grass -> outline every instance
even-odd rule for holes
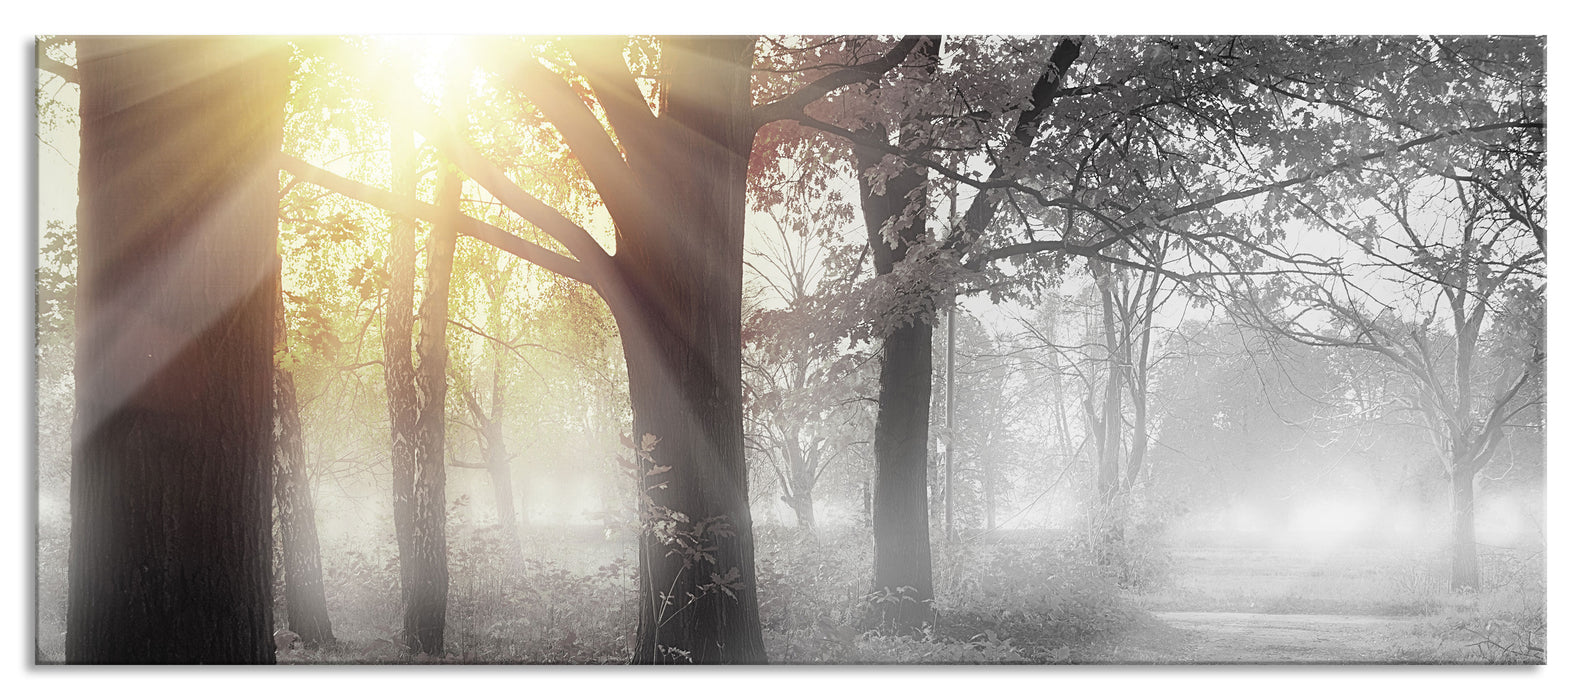
[[[1484,589],[1477,595],[1452,593],[1448,586],[1449,559],[1442,552],[1353,546],[1334,550],[1259,547],[1245,544],[1219,547],[1197,545],[1173,551],[1170,580],[1164,585],[1136,594],[1139,605],[1155,612],[1238,612],[1243,613],[1376,616],[1399,619],[1385,645],[1390,650],[1381,661],[1404,663],[1542,663],[1546,656],[1546,589],[1542,549],[1518,550],[1485,548],[1479,559]]]
[[[1160,649],[1183,643],[1180,632],[1152,617],[1149,612],[1222,612],[1381,616],[1395,619],[1381,660],[1402,663],[1541,663],[1546,656],[1544,557],[1511,550],[1488,550],[1482,563],[1486,588],[1480,596],[1454,596],[1446,588],[1448,564],[1440,553],[1357,547],[1328,551],[1200,542],[1147,554],[1158,575],[1147,586],[1124,582],[1119,573],[1098,565],[1079,539],[1068,533],[1026,533],[934,549],[936,623],[917,635],[890,634],[863,626],[872,564],[871,535],[857,529],[817,533],[762,526],[756,533],[760,611],[770,663],[977,664],[1133,662],[1172,658]],[[637,612],[633,537],[592,527],[536,531],[521,544],[526,560],[520,571],[505,570],[499,531],[457,522],[451,529],[451,586],[445,659],[412,658],[401,649],[398,581],[393,544],[325,543],[326,596],[339,645],[328,649],[286,653],[283,662],[317,664],[417,663],[618,664],[629,660]],[[44,531],[40,539],[38,649],[44,660],[61,660],[65,606],[65,543],[63,533]]]

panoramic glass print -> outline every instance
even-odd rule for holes
[[[1224,36],[567,37],[38,38],[37,663],[1065,664],[1124,663],[1545,663],[1546,42],[1542,37]]]

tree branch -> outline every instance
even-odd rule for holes
[[[37,69],[56,75],[68,83],[79,84],[79,72],[77,67],[58,60],[48,55],[48,49],[68,41],[57,37],[46,40],[40,40],[36,46]]]
[[[481,62],[502,75],[519,91],[539,108],[560,134],[592,182],[618,226],[640,220],[646,213],[641,197],[642,191],[621,152],[589,107],[568,83],[538,62],[537,58],[523,51],[491,51],[481,52]],[[510,55],[510,59],[500,59],[501,54]]]
[[[455,215],[425,202],[401,197],[385,190],[367,185],[332,173],[285,154],[279,154],[279,167],[299,179],[339,194],[386,210],[436,223],[456,218],[459,225],[458,233],[469,236],[558,274],[599,288],[595,281],[595,272],[580,262],[523,239],[502,229],[469,217]]]
[[[419,131],[437,146],[444,155],[514,212],[562,244],[582,263],[602,270],[608,267],[610,257],[588,232],[555,209],[519,187],[495,164],[463,143],[440,117],[427,110],[421,110],[415,120]]]
[[[1306,174],[1250,188],[1239,190],[1178,207],[1158,217],[1163,220],[1210,209],[1224,203],[1244,199],[1287,187],[1313,181],[1356,166],[1405,152],[1417,147],[1454,137],[1507,129],[1546,129],[1546,122],[1503,122],[1492,124],[1439,131],[1383,149],[1333,163]]]
[[[910,35],[901,39],[881,58],[832,72],[807,84],[788,95],[752,109],[752,123],[755,129],[776,121],[801,119],[805,108],[813,102],[842,87],[856,83],[876,80],[900,64],[922,40],[920,36]]]
[[[652,112],[626,62],[622,52],[624,37],[582,39],[573,43],[571,49],[572,57],[592,88],[620,144],[629,148],[631,144],[642,139],[640,132],[646,131],[657,119]]]

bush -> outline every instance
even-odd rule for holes
[[[1014,644],[1031,661],[1048,664],[1065,661],[1073,648],[1097,643],[1146,619],[1145,614],[1124,595],[1122,583],[1114,569],[1090,562],[1083,542],[1067,538],[1053,541],[960,546],[942,551],[940,559],[955,575],[936,591],[936,608],[940,616],[936,633],[952,639],[971,641],[981,638]]]
[[[629,662],[636,615],[636,568],[625,558],[617,559],[588,574],[576,574],[560,562],[532,557],[514,568],[508,560],[505,533],[495,526],[481,527],[458,526],[452,538],[451,588],[447,621],[447,652],[465,663],[619,664]]]
[[[1545,574],[1545,557],[1540,553],[1523,553],[1511,550],[1496,550],[1480,555],[1480,565],[1483,576],[1483,591],[1473,603],[1472,610],[1453,616],[1451,626],[1456,636],[1471,640],[1464,643],[1470,661],[1497,664],[1542,664],[1547,662],[1547,589]]]

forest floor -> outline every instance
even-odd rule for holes
[[[1401,641],[1419,638],[1427,625],[1420,618],[1349,615],[1322,615],[1221,612],[1156,612],[1154,622],[1116,641],[1109,655],[1126,663],[1151,664],[1320,664],[1432,662],[1432,658],[1411,659]],[[1449,639],[1423,639],[1437,651],[1442,651]]]
[[[813,537],[797,531],[764,529],[759,533],[759,602],[771,662],[789,664],[1343,664],[1542,663],[1546,641],[1544,562],[1540,549],[1486,551],[1481,563],[1485,590],[1478,596],[1454,596],[1444,590],[1448,563],[1436,552],[1379,546],[1309,547],[1214,541],[1184,543],[1147,555],[1155,574],[1144,585],[1123,589],[1081,551],[1060,545],[1048,531],[935,551],[935,576],[941,622],[923,639],[862,631],[861,601],[869,585],[871,554],[856,531]],[[598,528],[547,530],[525,540],[526,570],[506,577],[489,564],[502,558],[497,532],[456,524],[445,663],[621,664],[629,658],[636,583],[627,535],[608,536]],[[375,548],[333,541],[325,549],[326,593],[340,648],[323,652],[291,652],[282,662],[317,664],[413,663],[399,648],[398,580],[393,543]],[[60,662],[65,611],[65,539],[61,531],[40,531],[38,600],[39,661]]]
[[[1531,578],[1533,560],[1494,555],[1484,565],[1487,589],[1482,596],[1455,596],[1442,591],[1443,572],[1449,567],[1437,553],[1391,548],[1333,548],[1206,546],[1180,549],[1171,553],[1168,580],[1135,597],[1152,618],[1119,633],[1077,658],[1090,663],[1166,664],[1334,664],[1533,663],[1528,644],[1543,645],[1543,629],[1531,629],[1532,621],[1542,622],[1543,590]]]

